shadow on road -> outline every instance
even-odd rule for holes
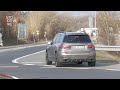
[[[97,60],[95,68],[96,67],[100,67],[114,65],[119,64],[119,62],[118,61],[108,60]],[[70,63],[64,63],[62,67],[91,67],[87,65],[89,64],[86,62],[81,63],[83,64]],[[52,64],[55,65],[55,63]]]

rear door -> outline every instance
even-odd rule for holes
[[[61,34],[57,34],[53,40],[53,44],[51,46],[50,53],[52,61],[55,59],[55,51],[57,51],[57,50],[58,45],[59,47],[60,41]]]
[[[56,45],[56,41],[58,37],[58,34],[56,34],[52,42],[53,42],[53,44],[49,46],[49,50],[48,51],[51,62],[52,61],[54,57],[53,53],[54,55],[54,50],[53,52],[54,48],[53,50],[55,43]]]
[[[62,35],[60,34],[59,33],[52,47],[52,53],[54,61],[55,59],[55,52],[58,52],[58,48],[61,43],[61,39]]]

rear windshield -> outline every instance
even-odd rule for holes
[[[91,41],[88,35],[66,35],[64,39],[64,43],[90,43]]]

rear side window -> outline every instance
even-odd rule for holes
[[[59,34],[56,34],[53,40],[53,44],[54,42],[55,44],[58,37]]]
[[[64,39],[64,43],[90,43],[91,41],[88,35],[66,35]]]
[[[56,40],[56,43],[60,43],[61,41],[60,37],[61,39],[61,35],[59,35]]]
[[[62,38],[61,34],[57,34],[53,40],[54,43],[61,43],[61,36]]]

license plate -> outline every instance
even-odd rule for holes
[[[72,48],[79,49],[84,49],[84,46],[72,46]]]

